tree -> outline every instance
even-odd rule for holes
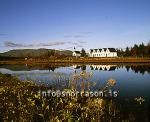
[[[133,57],[134,56],[138,56],[138,46],[139,45],[135,44],[132,50]]]
[[[124,52],[123,49],[115,49],[117,50],[117,54],[119,57],[123,57],[124,56]]]
[[[131,48],[131,55],[133,56],[137,56],[137,50],[135,48]]]
[[[150,56],[150,40],[146,47],[146,56]]]
[[[138,52],[139,53],[138,56],[142,56],[143,57],[144,56],[146,51],[145,48],[144,43],[143,43],[139,45]]]
[[[54,56],[55,54],[55,50],[51,50],[49,53],[50,56]]]
[[[126,47],[125,54],[125,56],[130,56],[130,52],[129,47]]]
[[[85,57],[86,56],[86,52],[85,52],[84,48],[82,48],[81,53],[81,57]]]
[[[124,56],[132,56],[141,57],[150,56],[150,40],[149,43],[146,45],[143,44],[145,43],[138,44],[140,45],[134,44],[134,46],[130,48],[132,49],[130,49],[127,47],[124,53],[125,53]]]

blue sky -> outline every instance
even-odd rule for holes
[[[73,50],[74,45],[79,51],[82,48],[88,49],[93,48],[111,47],[120,48],[125,48],[126,46],[130,46],[144,42],[146,44],[150,39],[150,0],[0,0],[0,52],[2,52],[13,49],[39,48],[60,49],[68,49]]]

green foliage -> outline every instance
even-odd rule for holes
[[[86,56],[86,52],[85,52],[84,48],[82,48],[81,53],[81,57],[85,57]]]
[[[130,52],[129,47],[127,47],[125,52],[125,56],[130,56]]]
[[[47,56],[54,56],[55,54],[55,50],[51,50],[50,52],[49,50],[49,55]]]
[[[122,54],[123,56],[128,57],[150,57],[150,41],[145,47],[144,43],[138,44],[140,45],[135,44],[134,46],[129,49],[129,48],[128,46],[124,52],[122,52]]]

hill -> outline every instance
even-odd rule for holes
[[[31,57],[35,57],[33,58],[37,57],[46,56],[57,55],[55,54],[59,55],[63,55],[70,56],[72,55],[72,51],[68,50],[62,50],[64,51],[49,49],[19,49],[15,50],[11,50],[7,52],[1,53],[0,52],[0,57],[11,57],[20,58]]]

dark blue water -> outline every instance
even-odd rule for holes
[[[68,81],[72,79],[72,75],[76,73],[77,74],[83,71],[87,72],[91,72],[93,75],[88,80],[95,85],[91,85],[91,90],[97,90],[101,88],[106,85],[107,80],[112,79],[116,80],[116,84],[114,85],[113,89],[119,91],[119,97],[128,98],[133,98],[142,96],[143,97],[148,100],[149,100],[150,96],[150,66],[148,65],[129,65],[131,66],[125,65],[120,65],[122,66],[114,65],[97,65],[91,64],[93,65],[80,65],[60,66],[39,66],[34,66],[30,67],[26,65],[4,65],[0,66],[0,72],[6,74],[6,73],[11,74],[18,77],[19,79],[24,80],[30,80],[39,83],[51,85],[52,84],[59,84],[59,86],[63,86],[65,81]],[[88,81],[84,81],[87,82],[89,82]]]
[[[41,84],[48,85],[56,87],[56,89],[66,88],[66,86],[69,87],[68,84],[72,81],[74,74],[75,76],[83,72],[86,74],[90,73],[94,74],[92,76],[85,79],[81,77],[77,80],[76,85],[77,83],[77,89],[81,90],[81,82],[84,81],[84,86],[86,91],[87,87],[87,84],[90,83],[90,89],[91,91],[95,91],[100,90],[106,86],[109,79],[113,79],[117,82],[110,88],[113,90],[118,91],[118,97],[109,99],[112,100],[116,103],[117,107],[121,107],[120,110],[121,110],[120,117],[122,114],[125,118],[129,118],[132,120],[136,119],[134,120],[137,122],[149,122],[150,120],[149,116],[150,114],[150,65],[139,65],[135,64],[131,65],[124,64],[118,65],[119,64],[113,65],[97,65],[93,64],[89,65],[82,65],[84,64],[76,65],[59,65],[49,64],[41,65],[43,64],[39,65],[35,65],[33,66],[25,65],[1,65],[0,68],[0,72],[4,74],[10,74],[17,77],[25,82],[28,81],[32,81],[38,84]]]

